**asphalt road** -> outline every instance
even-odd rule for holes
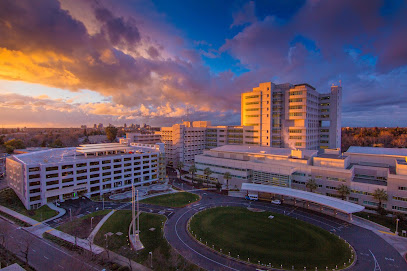
[[[373,232],[338,219],[299,208],[295,208],[291,206],[277,205],[265,202],[252,202],[242,199],[228,197],[209,192],[200,191],[195,193],[201,194],[202,198],[200,202],[178,210],[173,216],[168,219],[165,228],[165,236],[169,242],[181,255],[203,268],[209,270],[255,270],[257,268],[234,261],[215,253],[198,243],[190,237],[186,231],[187,222],[192,215],[207,208],[218,206],[239,206],[246,207],[250,206],[264,209],[277,213],[288,214],[292,217],[305,221],[335,233],[347,241],[355,248],[358,259],[356,263],[350,270],[407,270],[407,263],[395,249],[380,237]],[[189,187],[184,184],[185,188]]]
[[[145,212],[164,214],[168,219],[165,226],[165,236],[169,242],[182,256],[201,267],[208,270],[256,270],[256,268],[227,258],[215,253],[198,243],[188,235],[186,228],[187,222],[193,214],[207,208],[218,206],[239,206],[246,207],[250,206],[265,209],[273,212],[285,214],[310,223],[335,233],[346,240],[355,248],[358,260],[350,270],[407,270],[407,263],[396,250],[380,237],[373,232],[335,218],[300,208],[287,205],[276,205],[265,202],[252,202],[242,199],[229,197],[206,191],[196,190],[192,192],[202,195],[202,201],[183,208],[169,208],[140,203],[140,209]],[[87,199],[65,201],[61,206],[69,211],[63,217],[47,223],[54,227],[70,219],[69,207],[72,211],[72,216],[79,217],[103,208],[103,204],[94,202]],[[131,203],[124,203],[104,202],[104,209],[131,209]],[[54,246],[43,248],[44,253],[50,250],[55,251],[49,253],[62,253],[59,260],[54,262],[65,262],[73,255],[68,255],[60,249]],[[182,184],[176,180],[176,172],[172,169],[168,174],[171,181],[177,186],[187,190],[193,189],[187,183]],[[41,242],[40,246],[50,246],[34,236],[37,243]],[[33,256],[36,260],[46,263],[47,259]],[[54,256],[41,255],[54,260]],[[64,269],[48,269],[52,270],[66,270]],[[48,270],[42,268],[38,270]]]
[[[25,253],[28,247],[28,263],[37,270],[51,271],[56,270],[60,271],[65,270],[85,271],[86,270],[102,270],[103,268],[93,264],[73,253],[57,246],[49,241],[41,239],[34,235],[25,231],[24,229],[1,218],[0,219],[0,234],[5,234],[5,247],[17,255],[21,257],[24,262],[25,260]]]

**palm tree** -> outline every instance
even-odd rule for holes
[[[223,176],[224,180],[225,179],[227,183],[227,190],[229,190],[229,181],[231,178],[232,177],[230,172],[225,172]]]
[[[194,182],[194,175],[197,171],[197,169],[195,165],[196,164],[192,164],[189,169],[189,173],[191,174],[192,178],[192,185]]]
[[[342,200],[346,200],[347,195],[349,195],[351,191],[349,187],[347,185],[343,184],[341,184],[338,188],[338,192],[341,196]]]
[[[315,190],[318,186],[314,179],[309,179],[306,184],[306,188],[307,188],[311,191],[309,192],[313,192],[313,190]]]
[[[184,165],[182,161],[179,161],[176,166],[176,168],[179,172],[180,176],[181,181],[182,179],[182,169],[184,166]]]
[[[379,201],[378,210],[382,209],[382,201],[387,201],[388,197],[387,192],[383,189],[376,188],[378,189],[374,190],[373,195],[374,199],[378,200]]]
[[[204,175],[206,176],[207,186],[208,188],[209,186],[209,176],[213,173],[211,169],[208,167],[204,169]]]

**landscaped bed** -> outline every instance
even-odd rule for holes
[[[347,243],[331,233],[308,223],[282,215],[268,212],[252,212],[242,207],[219,207],[200,212],[193,217],[190,222],[190,233],[204,244],[218,251],[222,248],[222,253],[236,258],[253,263],[271,265],[288,269],[294,268],[303,270],[305,266],[311,270],[328,268],[343,267],[345,262],[349,266],[349,259],[352,259],[352,251]],[[274,216],[271,220],[270,215]]]
[[[57,228],[59,230],[74,236],[84,239],[88,238],[88,237],[97,224],[102,220],[104,216],[108,214],[111,210],[101,210],[94,212],[85,216],[73,220],[63,224]],[[93,216],[93,220],[91,224],[91,221],[91,220]]]
[[[165,216],[155,214],[141,213],[140,218],[140,238],[145,248],[137,252],[130,250],[128,235],[129,226],[131,221],[131,210],[119,210],[114,213],[103,225],[95,237],[94,243],[102,247],[108,247],[108,249],[120,254],[135,261],[150,267],[149,251],[153,253],[153,270],[176,270],[182,268],[185,270],[199,270],[193,265],[189,264],[171,248],[163,236],[163,225],[166,219]],[[110,236],[104,235],[111,232]]]
[[[162,195],[145,199],[140,202],[144,203],[151,204],[168,207],[183,207],[191,203],[195,202],[199,200],[199,196],[195,194],[186,192],[176,192],[178,193],[174,193]]]
[[[396,218],[390,217],[384,216],[386,215],[375,214],[364,212],[359,212],[354,215],[364,218],[388,228],[392,231],[395,232],[396,224]],[[400,220],[398,224],[398,230],[401,236],[402,229],[403,230],[407,230],[407,221],[405,220]]]
[[[38,209],[32,210],[27,210],[22,203],[16,194],[12,189],[8,188],[0,191],[0,205],[1,205],[19,213],[38,221],[43,221],[52,217],[57,216],[58,212],[49,208],[47,205],[45,205]]]

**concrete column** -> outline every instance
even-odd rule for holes
[[[337,210],[334,210],[334,215],[336,218],[337,214]]]
[[[353,220],[352,215],[352,213],[350,213],[349,216],[349,220],[352,221]]]

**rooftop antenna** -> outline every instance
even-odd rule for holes
[[[186,111],[186,121],[190,122],[188,121],[190,121],[189,116],[189,111],[190,109],[188,105],[187,104]]]

